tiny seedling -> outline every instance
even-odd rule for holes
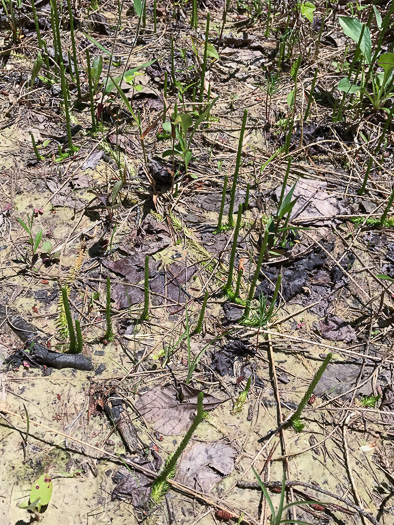
[[[249,377],[245,388],[239,395],[236,400],[234,404],[234,407],[232,413],[235,414],[241,411],[247,399],[251,384],[251,377]]]
[[[244,320],[243,324],[250,326],[259,327],[264,327],[271,321],[274,316],[276,312],[276,300],[279,292],[281,281],[281,275],[279,275],[277,280],[272,299],[270,302],[265,295],[261,294],[259,298],[259,304],[257,309],[250,318]]]
[[[41,230],[34,236],[32,231],[34,219],[34,210],[29,218],[29,215],[27,219],[27,224],[20,218],[16,219],[21,225],[25,230],[28,233],[29,237],[28,241],[30,245],[31,249],[31,267],[37,258],[37,251],[41,242],[43,234],[43,231]]]
[[[38,75],[44,61],[42,56],[40,52],[38,52],[36,59],[33,64],[32,72],[30,82],[30,87],[33,88],[34,84],[35,81]]]
[[[175,110],[171,122],[164,122],[162,127],[165,132],[169,133],[172,138],[177,140],[177,144],[173,143],[172,149],[164,151],[162,155],[163,157],[172,156],[179,156],[183,160],[186,172],[191,161],[192,155],[191,143],[196,132],[203,120],[207,118],[213,106],[218,99],[217,97],[207,105],[203,111],[199,115],[194,123],[191,112],[182,113],[178,113]]]
[[[30,493],[29,502],[19,504],[18,507],[38,515],[44,512],[51,499],[53,486],[51,478],[49,474],[45,473],[41,476],[32,484]]]
[[[381,397],[381,395],[373,396],[374,395],[370,396],[365,396],[361,399],[361,403],[364,407],[369,408],[375,408],[377,404]]]
[[[293,419],[292,424],[293,429],[298,433],[301,433],[304,428],[305,428],[305,424],[303,423],[301,419]]]
[[[290,423],[294,428],[294,421],[297,427],[297,422],[303,424],[300,422],[301,414],[312,395],[317,385],[330,362],[332,358],[332,354],[328,353],[323,362],[315,374],[307,390],[298,406],[296,410],[283,424],[286,428]]]

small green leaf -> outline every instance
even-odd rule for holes
[[[394,279],[388,276],[388,275],[383,274],[379,274],[377,275],[376,276],[376,277],[382,279],[387,280],[393,282],[394,282]]]
[[[337,87],[338,90],[347,93],[355,93],[359,91],[360,91],[361,87],[351,83],[348,78],[343,78],[339,83]]]
[[[339,17],[339,22],[346,36],[350,37],[357,45],[359,41],[362,31],[364,25],[358,20],[354,18],[350,17]],[[369,62],[371,61],[371,39],[369,27],[365,26],[362,38],[360,44],[360,50]]]
[[[382,28],[382,18],[378,10],[374,4],[373,7],[373,8],[377,24],[379,30],[380,29]]]
[[[35,254],[41,241],[42,240],[43,232],[41,229],[37,234],[35,238],[33,249],[33,251]]]
[[[394,68],[394,53],[390,52],[380,55],[380,56],[377,62],[379,66],[383,68],[385,72],[385,76],[388,77]]]
[[[50,139],[46,139],[43,143],[41,147],[44,148],[48,146],[51,141]]]
[[[290,92],[287,97],[287,103],[290,108],[293,108],[295,100],[295,88],[293,88]]]
[[[311,2],[306,2],[301,5],[301,14],[306,18],[312,23],[313,23],[313,15],[316,8]]]
[[[43,253],[47,253],[49,254],[52,250],[52,243],[48,241],[44,241],[41,248]]]
[[[154,63],[158,59],[153,59],[155,60],[150,61],[125,72],[123,76],[121,75],[118,76],[106,85],[105,91],[105,95],[109,93],[114,89],[115,85],[114,80],[118,85],[122,78],[128,78],[132,76],[139,70],[147,67]]]
[[[16,219],[30,236],[31,233],[30,230],[27,225],[26,225],[22,219],[18,218]]]
[[[193,124],[193,120],[190,114],[188,113],[178,114],[176,121],[180,122],[183,131],[185,136],[186,136],[187,131]]]
[[[51,478],[49,474],[45,473],[33,483],[30,494],[30,502],[34,502],[39,499],[38,503],[42,506],[48,505],[51,498],[52,492],[53,487]]]
[[[113,188],[111,195],[111,204],[114,204],[119,193],[123,186],[123,181],[119,181],[117,182],[116,182]]]
[[[133,0],[133,4],[135,12],[138,17],[140,17],[143,11],[142,0]]]
[[[186,169],[187,169],[192,157],[192,152],[189,150],[188,149],[184,157],[184,158]]]
[[[96,40],[85,32],[81,32],[85,35],[84,36],[105,53],[111,57],[112,56],[111,52],[106,49]]]
[[[167,132],[167,133],[171,133],[172,129],[172,125],[171,122],[167,121],[168,122],[164,122],[162,126],[163,130]]]
[[[218,53],[214,46],[212,44],[208,43],[207,48],[207,56],[212,57],[210,58],[218,59],[220,58]]]

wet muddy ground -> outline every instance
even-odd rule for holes
[[[257,486],[253,468],[272,489],[286,468],[289,501],[314,500],[314,504],[298,507],[292,517],[313,524],[392,523],[394,410],[392,331],[394,306],[391,281],[376,276],[394,277],[394,234],[391,224],[378,224],[390,194],[393,163],[393,133],[389,126],[382,169],[373,171],[366,195],[357,195],[368,162],[360,142],[362,134],[374,134],[382,122],[362,117],[357,121],[332,122],[327,103],[316,96],[308,121],[295,121],[289,153],[281,152],[266,164],[286,139],[278,122],[287,116],[292,58],[284,67],[275,91],[267,96],[267,72],[274,68],[278,46],[277,37],[266,38],[261,22],[242,27],[249,14],[231,11],[220,42],[223,1],[199,3],[200,23],[195,40],[201,48],[207,9],[211,12],[211,41],[221,58],[210,57],[204,101],[217,99],[192,140],[192,157],[187,172],[179,159],[162,154],[171,147],[171,137],[162,129],[163,111],[168,104],[168,121],[177,101],[184,112],[194,109],[189,88],[183,101],[180,92],[195,81],[202,55],[196,59],[190,39],[189,8],[159,7],[157,36],[153,33],[152,2],[148,2],[147,28],[137,28],[138,20],[128,3],[129,15],[115,41],[117,7],[107,4],[97,10],[102,18],[93,23],[86,5],[78,7],[77,45],[82,62],[87,45],[93,57],[104,53],[82,33],[88,31],[105,49],[114,49],[113,75],[156,59],[122,88],[141,117],[144,140],[116,93],[103,102],[95,98],[96,110],[102,112],[103,125],[92,134],[88,102],[77,100],[75,84],[71,83],[74,143],[80,148],[71,156],[65,156],[67,137],[59,83],[28,82],[37,49],[31,14],[20,21],[22,38],[14,45],[3,30],[0,82],[0,362],[0,521],[5,524],[22,525],[37,517],[17,505],[28,500],[32,483],[47,471],[54,482],[51,501],[39,518],[48,523],[101,525],[126,523],[213,524],[223,519],[256,525],[269,522],[270,509]],[[226,223],[244,108],[249,110],[233,212],[251,195],[243,211],[235,256],[233,290],[237,271],[241,269],[240,302],[222,292],[228,276],[234,229],[216,232],[225,175],[230,178],[223,212]],[[329,78],[346,43],[337,23],[327,22],[318,56],[306,59],[300,71],[301,90],[310,89],[314,67],[320,68],[318,89],[333,96]],[[295,185],[288,230],[277,234],[262,264],[248,322],[242,318],[269,216],[276,214],[289,157],[292,161],[286,193]],[[152,481],[181,441],[195,417],[198,392],[203,391],[205,416],[181,457],[166,494],[156,506],[150,500]],[[61,286],[67,286],[72,316],[81,322],[84,353],[70,356],[61,296]],[[334,355],[302,413],[300,427],[288,426],[281,432],[279,424],[295,411],[328,352]],[[175,69],[179,85],[164,98],[164,78],[171,75],[171,35],[175,43]],[[42,230],[42,240],[33,256],[27,232],[17,220],[32,218],[33,236]],[[111,317],[115,339],[106,338],[106,277],[111,281]],[[146,255],[149,259],[149,317],[142,321]],[[270,304],[279,275],[281,284],[272,317],[261,321],[264,301]],[[42,2],[42,31],[50,44],[49,4]],[[208,298],[201,334],[194,333],[206,291]],[[316,30],[304,25],[305,46],[315,41]],[[43,157],[38,161],[32,146],[32,133]],[[251,378],[251,387],[242,404],[239,397]],[[279,504],[279,493],[270,491],[275,506]],[[190,374],[190,360],[198,357],[194,372]],[[66,22],[61,37],[70,42]],[[82,70],[85,96],[88,78]],[[102,80],[109,65],[105,58]],[[123,181],[117,194],[113,188]]]

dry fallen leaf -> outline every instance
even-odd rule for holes
[[[187,486],[195,488],[204,492],[209,492],[215,484],[221,480],[224,475],[228,475],[234,470],[234,460],[236,453],[234,449],[220,441],[212,443],[197,443],[193,445],[185,451],[180,460],[175,479]]]
[[[171,386],[161,387],[155,387],[146,393],[142,395],[135,405],[137,409],[147,422],[151,424],[154,430],[164,435],[179,435],[184,433],[189,427],[194,417],[197,406],[197,395],[199,391],[185,385],[181,385],[182,395],[182,403],[179,397],[178,392],[175,387]],[[212,410],[222,402],[213,396],[206,394],[204,396],[204,410]]]

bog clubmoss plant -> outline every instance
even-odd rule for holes
[[[257,263],[255,271],[253,276],[249,290],[248,298],[246,302],[246,306],[244,311],[243,320],[245,321],[249,318],[252,300],[253,300],[258,278],[260,273],[261,267],[267,248],[270,228],[272,223],[272,217],[270,217],[266,225],[264,233],[263,241]]]
[[[249,184],[248,182],[246,191],[245,200],[243,206],[243,210],[245,211],[247,210],[249,206],[250,190],[250,182]]]
[[[76,336],[75,333],[68,297],[68,292],[67,287],[62,287],[62,296],[63,306],[67,322],[68,333],[69,337],[69,353],[78,353]]]
[[[194,330],[194,333],[197,334],[201,333],[204,319],[205,313],[206,308],[209,295],[208,291],[206,291],[204,295],[203,303],[201,308],[200,313],[196,327]]]
[[[51,0],[51,24],[53,35],[53,41],[55,53],[55,60],[59,67],[63,60],[62,45],[61,41],[60,30],[60,20],[57,3],[57,0]]]
[[[193,0],[192,7],[191,26],[192,29],[197,29],[198,25],[198,15],[197,4],[197,0]]]
[[[43,160],[44,158],[39,152],[36,144],[34,136],[32,132],[30,132],[30,134],[32,142],[33,149],[36,157],[38,161]]]
[[[150,303],[149,290],[149,258],[148,254],[145,258],[144,277],[144,306],[141,318],[142,321],[147,320],[149,316],[149,307]]]
[[[218,224],[215,233],[219,233],[225,229],[222,225],[223,216],[225,203],[226,199],[226,194],[228,181],[228,177],[229,176],[225,175],[222,194],[220,212],[219,210]]]
[[[233,276],[234,265],[237,247],[237,241],[241,223],[243,205],[239,204],[236,226],[234,232],[233,242],[230,257],[228,275],[227,281],[223,289],[223,294],[227,295],[231,294],[231,291]]]
[[[65,115],[66,119],[67,135],[68,148],[72,153],[74,150],[72,139],[71,122],[69,107],[69,93],[66,80],[65,73],[65,67],[62,61],[60,65],[61,81],[61,86],[64,108]]]
[[[228,223],[230,227],[234,227],[234,222],[233,213],[234,209],[235,195],[238,179],[239,172],[241,163],[242,149],[244,134],[246,126],[247,117],[248,111],[245,109],[242,123],[239,141],[236,161],[236,165],[234,174],[230,197],[230,202],[228,216]]]
[[[243,269],[239,267],[238,271],[236,284],[236,288],[234,294],[234,301],[237,302],[242,302],[240,299],[240,287],[243,274]]]
[[[203,401],[204,395],[201,391],[197,397],[197,414],[192,424],[177,449],[168,459],[163,469],[154,482],[152,487],[151,496],[152,501],[156,504],[158,504],[167,491],[169,486],[167,480],[175,475],[176,466],[180,456],[185,449],[198,426],[203,420],[205,416],[203,408]]]
[[[78,97],[81,98],[81,93],[80,78],[78,65],[76,47],[74,27],[74,18],[71,4],[71,0],[67,0],[67,4],[69,16],[70,31],[72,47],[72,54],[74,66],[74,72],[77,85]],[[70,71],[72,71],[72,66],[70,60]]]
[[[68,295],[68,287],[64,286],[62,289],[62,297],[63,307],[67,322],[68,333],[69,337],[69,353],[81,353],[83,349],[83,341],[81,329],[79,320],[75,319],[75,325],[76,335],[75,333],[69,304]]]
[[[304,117],[304,121],[306,121],[309,115],[312,102],[313,98],[313,95],[317,79],[318,68],[315,68],[314,76],[312,82],[308,99],[308,101]]]
[[[297,428],[300,429],[301,419],[301,414],[312,395],[317,385],[330,362],[332,358],[332,353],[328,353],[323,362],[315,374],[308,388],[303,397],[296,410],[282,425],[283,428],[287,427],[291,425],[297,430]]]
[[[114,338],[111,315],[111,289],[110,278],[111,277],[107,276],[106,285],[106,323],[107,327],[106,328],[106,332],[104,338],[108,341],[112,341]]]

